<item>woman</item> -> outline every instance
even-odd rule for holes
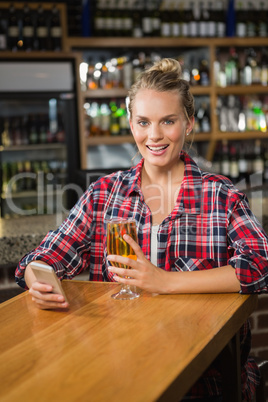
[[[171,59],[163,59],[147,70],[132,87],[129,94],[130,127],[139,150],[143,158],[137,166],[125,172],[118,172],[100,179],[91,185],[72,210],[69,216],[56,231],[48,234],[38,248],[24,257],[16,270],[18,284],[25,286],[24,278],[37,306],[41,308],[64,308],[68,306],[62,296],[50,294],[51,288],[35,281],[29,262],[35,259],[52,266],[60,278],[72,278],[90,265],[90,280],[110,280],[133,285],[153,293],[175,293],[260,292],[268,290],[268,239],[249,207],[245,197],[225,177],[202,172],[194,162],[182,149],[186,137],[192,131],[194,123],[194,104],[188,83],[181,78],[180,63]],[[119,256],[106,255],[106,222],[113,217],[134,218],[137,225],[139,246],[129,236],[124,237],[133,248],[137,256],[136,261]],[[257,366],[248,357],[250,331],[247,322],[241,330],[241,342],[242,384],[244,400],[251,400],[258,380]],[[219,371],[215,365],[209,369],[189,392],[188,398],[203,398],[207,400],[221,400],[221,384]],[[106,270],[106,259],[131,265],[131,272],[111,266]]]

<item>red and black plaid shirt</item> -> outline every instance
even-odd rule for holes
[[[237,190],[228,179],[223,176],[202,172],[195,163],[186,153],[182,152],[181,156],[185,164],[185,174],[175,206],[172,212],[161,224],[158,231],[157,254],[158,267],[170,271],[185,271],[211,269],[229,264],[233,266],[241,285],[241,292],[246,293],[268,292],[268,238],[250,209],[245,195]],[[106,222],[114,217],[135,218],[137,227],[139,243],[146,257],[150,259],[151,247],[152,213],[144,201],[140,186],[143,159],[139,164],[127,171],[120,171],[101,178],[91,185],[71,211],[68,217],[56,231],[49,232],[40,245],[21,260],[16,271],[16,281],[25,288],[24,275],[24,268],[33,259],[42,260],[53,266],[59,278],[72,278],[89,267],[89,280],[102,281],[113,280],[113,274],[106,272]],[[241,330],[242,376],[244,400],[249,400],[258,380],[258,371],[254,362],[248,359],[250,331],[247,323]],[[217,370],[210,368],[191,391],[192,396],[216,395],[220,393],[220,377]]]

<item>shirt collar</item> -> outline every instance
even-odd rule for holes
[[[184,176],[179,194],[177,200],[178,205],[179,203],[179,209],[186,213],[199,214],[200,212],[201,197],[202,187],[202,177],[201,172],[199,168],[192,158],[184,151],[182,151],[180,157],[184,162]],[[140,192],[141,184],[141,172],[144,160],[145,159],[141,159],[141,161],[134,167],[130,170],[130,174],[129,189],[126,194],[127,198],[133,192]]]

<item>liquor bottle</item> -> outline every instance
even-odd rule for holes
[[[260,67],[261,69],[261,83],[263,86],[267,86],[268,84],[268,53],[266,48],[262,48],[261,55]]]
[[[32,144],[37,144],[38,142],[38,136],[39,138],[38,132],[36,119],[34,115],[30,115],[29,118],[29,143]]]
[[[219,37],[225,37],[226,33],[226,23],[225,12],[223,2],[222,0],[217,0],[216,2],[214,14],[215,14],[216,24],[217,29],[216,30],[216,36]]]
[[[94,28],[94,36],[98,37],[102,37],[105,36],[105,25],[106,27],[105,20],[105,0],[103,0],[98,2],[94,15],[94,22],[93,20]]]
[[[208,7],[207,11],[208,15],[207,24],[207,36],[210,37],[216,37],[217,35],[217,30],[216,15],[216,11],[213,5],[214,3],[210,1],[208,3]]]
[[[209,14],[204,2],[200,2],[199,11],[200,15],[199,22],[199,26],[198,30],[200,38],[201,37],[205,37],[209,36]]]
[[[131,12],[131,3],[127,0],[123,2],[123,7],[122,5],[123,11],[122,9],[123,25],[122,24],[123,31],[123,36],[128,37],[132,37],[133,23]]]
[[[161,33],[161,26],[160,11],[158,7],[158,2],[159,1],[155,0],[152,7],[153,7],[152,16],[152,35],[155,37],[159,37]]]
[[[169,9],[169,4],[168,0],[163,0],[160,11],[161,27],[161,37],[170,37],[171,35],[171,28],[172,30],[170,14]]]
[[[142,19],[141,17],[142,13],[141,4],[138,0],[134,3],[133,20],[133,26],[132,35],[134,38],[138,38],[143,36],[142,23]]]
[[[110,134],[110,119],[111,111],[108,104],[106,103],[102,103],[100,107],[100,135],[103,136],[109,136]]]
[[[119,118],[119,123],[120,135],[128,135],[129,133],[129,125],[128,118],[127,114],[126,107],[125,103],[121,102],[120,106],[118,109],[117,114]]]
[[[235,9],[234,0],[229,0],[228,3],[227,13],[226,26],[226,34],[228,37],[232,37],[235,36],[235,30],[236,20]]]
[[[113,17],[114,22],[113,31],[113,36],[115,36],[119,37],[123,36],[123,9],[122,11],[123,6],[122,2],[119,0],[115,0],[113,3]]]
[[[101,74],[99,80],[99,87],[102,89],[107,89],[109,88],[108,75],[108,70],[107,66],[103,57],[101,57],[101,67],[100,72]]]
[[[13,5],[11,5],[9,9],[8,29],[8,49],[14,51],[18,50],[19,30],[19,22],[18,20],[16,11]]]
[[[201,86],[208,86],[209,84],[209,72],[208,61],[205,59],[201,59],[200,62],[199,67],[200,81],[199,81]]]
[[[198,17],[199,19],[199,14],[198,5],[193,2],[190,2],[189,18],[188,29],[188,36],[191,37],[196,37],[198,36],[199,22]]]
[[[253,169],[253,173],[262,173],[263,175],[264,169],[264,161],[261,150],[261,142],[258,138],[257,140],[255,140],[254,148],[254,152]]]
[[[189,13],[190,12],[189,7],[190,7],[188,3],[182,2],[180,4],[180,10],[182,18],[180,26],[180,36],[183,37],[188,37],[188,32],[189,28],[188,25],[190,16]]]
[[[23,27],[22,31],[23,43],[23,49],[27,51],[33,50],[34,46],[34,28],[32,19],[29,7],[26,5],[24,6],[23,15]]]
[[[268,146],[266,143],[266,147],[264,153],[264,168],[263,179],[265,184],[268,184]]]
[[[239,180],[240,182],[244,181],[245,183],[245,188],[248,181],[248,162],[245,153],[245,147],[242,145],[240,148],[238,164],[239,174]]]
[[[37,12],[36,33],[38,45],[38,50],[44,51],[49,49],[48,36],[48,27],[47,22],[44,11],[42,6],[40,5]]]
[[[3,19],[1,11],[0,12],[0,51],[3,51],[7,49],[7,35],[5,23],[4,19]]]
[[[88,63],[87,80],[87,88],[91,90],[97,89],[97,84],[96,80],[94,76],[95,68],[95,66],[91,57],[88,59]]]
[[[90,106],[89,112],[90,120],[90,136],[99,136],[101,132],[100,125],[100,113],[99,106],[97,102],[92,102]]]
[[[247,13],[246,6],[241,0],[238,4],[237,10],[236,25],[236,36],[239,37],[246,37],[247,33],[246,20],[247,22]]]
[[[235,146],[232,144],[230,148],[230,167],[229,176],[232,182],[235,184],[238,182],[239,178],[239,167],[237,155]]]
[[[117,109],[118,109],[115,101],[111,101],[110,104],[111,113],[110,124],[110,133],[112,136],[116,136],[120,134],[119,117],[118,119]]]
[[[179,11],[180,4],[177,2],[172,2],[171,5],[171,36],[174,37],[179,37],[180,35],[180,23],[181,25],[180,10]]]
[[[229,178],[230,174],[230,164],[229,155],[228,142],[227,140],[223,140],[222,143],[222,150],[221,169],[221,174]]]
[[[59,9],[55,6],[54,6],[52,10],[52,15],[50,23],[50,35],[51,45],[51,49],[55,51],[60,51],[62,47],[61,42],[62,33]]]
[[[268,36],[267,17],[267,11],[265,7],[265,3],[262,1],[261,1],[259,6],[257,22],[257,35],[260,37],[266,37]]]
[[[229,57],[226,63],[225,68],[226,77],[227,85],[236,85],[238,82],[238,57],[236,51],[234,47],[231,47],[229,51]]]
[[[251,49],[246,49],[245,54],[246,52],[246,58],[243,73],[243,84],[246,85],[252,85],[252,54]]]
[[[255,10],[252,2],[248,2],[247,5],[247,19],[246,23],[247,33],[247,37],[256,37],[257,33],[257,24]]]
[[[150,8],[150,4],[148,1],[144,3],[144,6],[142,16],[142,26],[143,36],[145,37],[149,37],[153,36],[153,18],[152,12]]]

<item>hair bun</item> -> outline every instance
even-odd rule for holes
[[[155,62],[153,66],[148,70],[153,71],[157,71],[165,73],[171,72],[177,74],[178,78],[182,78],[182,69],[181,65],[177,60],[169,58],[164,58],[159,61]]]

